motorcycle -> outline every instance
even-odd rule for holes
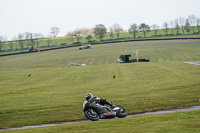
[[[102,105],[98,103],[89,103],[88,101],[84,101],[83,104],[83,111],[85,115],[86,118],[92,121],[98,121],[100,119],[105,119],[119,117],[117,118],[122,118],[126,117],[127,113],[127,112],[123,107],[119,106],[114,106],[116,105],[111,106],[107,104]]]

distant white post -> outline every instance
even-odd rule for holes
[[[139,61],[138,52],[138,50],[136,50],[136,55],[137,63]]]
[[[135,53],[136,55],[136,61],[139,62],[138,50],[134,51],[129,51],[125,50],[124,53],[126,55],[130,54],[132,59],[132,54]]]

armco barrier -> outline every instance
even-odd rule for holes
[[[21,54],[34,53],[39,51],[34,51],[30,52],[28,51],[26,52],[19,52],[15,53],[5,54],[0,55],[0,57],[3,56],[16,55]],[[74,46],[69,46],[63,47],[51,48],[40,50],[40,52],[45,51],[53,50],[66,48],[73,47],[80,46],[82,45],[78,45]]]

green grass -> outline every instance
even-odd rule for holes
[[[44,123],[52,123],[60,121],[67,121],[81,119],[85,119],[82,109],[82,102],[86,93],[91,92],[100,97],[103,97],[113,101],[116,104],[125,107],[129,113],[146,111],[171,107],[197,105],[199,105],[198,100],[200,96],[200,71],[199,66],[184,63],[184,61],[198,61],[200,57],[200,48],[199,41],[180,40],[174,41],[155,41],[135,42],[110,44],[92,45],[92,49],[84,50],[78,50],[78,47],[44,52],[10,56],[0,58],[0,120],[0,128],[14,127],[39,124]],[[120,64],[115,61],[125,50],[134,50],[138,49],[140,58],[149,58],[151,62],[141,63]],[[68,67],[69,61],[88,65],[85,67]],[[112,78],[113,75],[117,75],[115,79]],[[32,77],[27,77],[30,73]]]
[[[123,132],[130,133],[145,133],[143,132],[153,133],[198,133],[200,129],[200,111],[188,111],[190,112],[186,112],[167,114],[154,115],[142,116],[136,116],[129,118],[119,119],[103,120],[105,121],[90,122],[82,123],[67,125],[60,125],[51,127],[47,127],[30,129],[11,131],[4,131],[4,133],[56,133],[87,133],[94,132],[103,133],[107,132],[112,133],[119,133]]]

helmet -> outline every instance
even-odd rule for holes
[[[87,95],[85,96],[87,101],[93,97],[92,93],[87,93],[89,94],[85,94]]]

